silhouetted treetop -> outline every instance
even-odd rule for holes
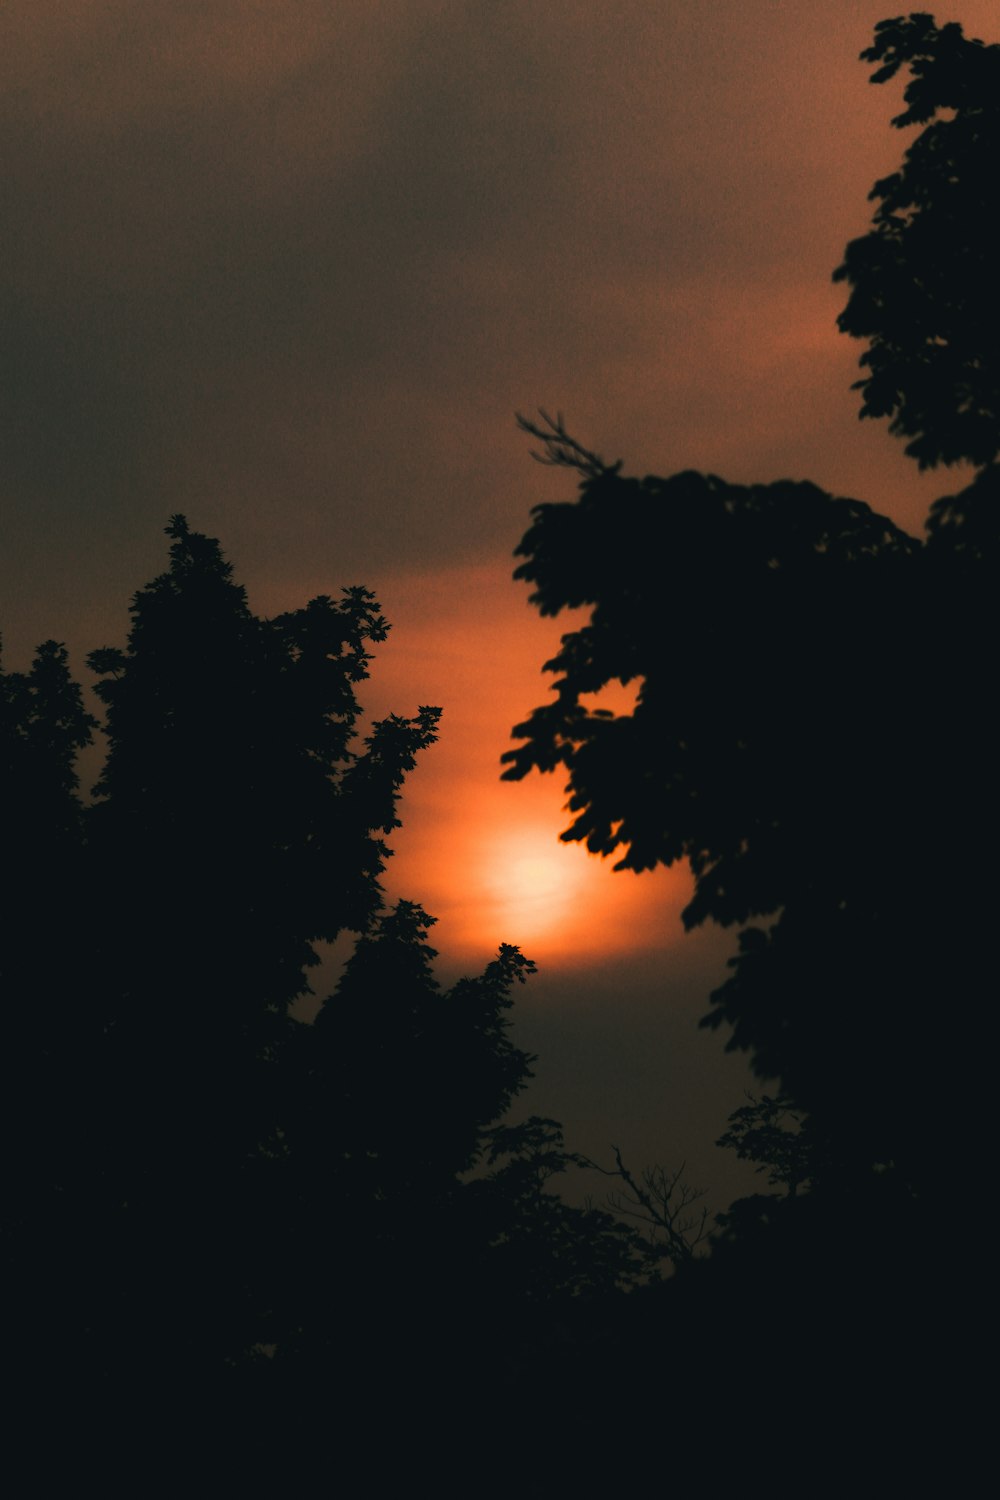
[[[328,1144],[332,1160],[346,1150],[368,1164],[367,1171],[383,1195],[391,1184],[420,1182],[428,1192],[472,1166],[482,1148],[481,1133],[501,1117],[531,1076],[531,1057],[513,1045],[509,1035],[510,991],[536,968],[518,949],[505,944],[480,976],[464,978],[443,994],[431,970],[436,951],[425,940],[433,920],[415,903],[402,901],[378,918],[359,940],[334,993],[325,1001],[312,1030],[310,1072],[315,1090],[313,1135],[317,1137],[316,1120],[327,1119],[317,1138]]]
[[[39,647],[28,672],[0,672],[0,836],[4,877],[3,921],[0,927],[0,995],[2,999],[3,1047],[0,1056],[0,1130],[4,1144],[3,1222],[0,1239],[6,1250],[23,1235],[29,1262],[38,1269],[40,1284],[59,1275],[50,1258],[65,1254],[52,1218],[70,1202],[75,1152],[86,1154],[85,1132],[74,1110],[80,1087],[94,1087],[86,1076],[83,1017],[70,971],[82,946],[84,813],[77,791],[76,753],[89,744],[96,721],[84,709],[81,690],[70,674],[65,647],[50,640]],[[12,1290],[18,1284],[5,1264]],[[12,1296],[12,1304],[24,1294],[20,1287]]]
[[[943,555],[971,564],[996,564],[1000,556],[1000,466],[992,464],[977,473],[971,483],[957,494],[945,496],[933,503],[926,523],[928,552],[934,556]]]
[[[877,697],[893,691],[872,656],[871,641],[894,636],[903,602],[892,582],[920,544],[860,502],[834,499],[808,482],[741,486],[691,472],[639,480],[608,472],[582,477],[578,503],[540,505],[517,553],[526,559],[514,575],[534,584],[533,600],[544,614],[590,605],[590,620],[563,637],[560,651],[545,667],[556,675],[554,699],[513,730],[525,743],[506,754],[509,780],[532,770],[565,769],[572,821],[563,838],[584,841],[592,852],[619,855],[618,868],[644,869],[687,857],[699,882],[685,920],[737,920],[779,907],[786,895],[778,870],[796,862],[791,852],[832,831],[859,776],[858,725],[832,707],[850,689]],[[816,797],[816,745],[841,754],[847,772],[829,801]],[[600,691],[613,683],[634,684],[637,695],[633,712],[613,715],[601,706]],[[845,610],[843,589],[849,575],[852,598]]]
[[[683,922],[747,923],[728,979],[715,991],[705,1025],[728,1028],[729,1046],[749,1051],[759,1077],[781,1080],[783,1094],[808,1115],[826,1178],[892,1171],[901,1183],[927,1185],[955,1145],[925,1097],[927,1070],[946,1070],[959,1089],[969,1011],[942,1011],[945,994],[972,999],[988,981],[993,885],[951,873],[971,870],[998,834],[997,724],[984,689],[997,636],[998,470],[988,466],[964,491],[935,505],[924,543],[856,500],[836,499],[808,482],[732,485],[710,474],[627,477],[568,441],[560,423],[530,429],[581,474],[577,501],[538,506],[517,555],[540,611],[585,610],[546,667],[556,678],[551,699],[516,727],[505,775],[515,780],[535,769],[564,776],[570,821],[561,837],[616,859],[619,871],[688,861],[696,883]],[[602,692],[629,684],[635,702],[612,710]],[[928,903],[928,868],[945,872]]]
[[[874,44],[860,56],[880,65],[870,81],[884,83],[905,67],[911,75],[904,94],[907,108],[892,121],[897,127],[924,126],[905,154],[901,169],[876,183],[870,196],[877,204],[870,233],[850,243],[834,279],[847,281],[853,290],[838,323],[843,332],[870,340],[860,363],[867,373],[856,385],[863,392],[862,416],[889,417],[891,431],[908,439],[906,451],[922,468],[966,459],[977,465],[992,462],[1000,451],[1000,288],[991,230],[998,208],[996,163],[1000,149],[1000,47],[965,38],[959,24],[937,27],[929,14],[919,13],[880,22]]]
[[[504,1115],[530,1078],[533,1059],[511,1038],[512,994],[536,966],[508,943],[483,970],[443,990],[434,977],[429,916],[412,900],[385,909],[381,885],[403,780],[436,734],[439,710],[426,706],[364,726],[357,690],[388,627],[371,592],[357,586],[268,620],[254,615],[216,541],[173,517],[168,568],[133,597],[128,641],[90,654],[106,714],[107,760],[90,806],[78,799],[74,758],[95,729],[61,647],[47,642],[27,673],[0,673],[0,765],[4,847],[13,876],[0,952],[6,1023],[0,1111],[5,1146],[4,1269],[18,1296],[7,1338],[15,1361],[64,1372],[118,1404],[133,1386],[188,1390],[229,1375],[258,1377],[270,1392],[342,1391],[346,1371],[370,1407],[371,1382],[404,1367],[426,1383],[426,1350],[432,1346],[454,1390],[505,1379],[504,1354],[527,1359],[540,1310],[628,1284],[638,1263],[630,1236],[607,1215],[569,1208],[540,1187],[571,1161],[556,1126],[503,1129]],[[317,944],[348,929],[357,939],[338,982],[309,1026],[290,1008],[319,962]]]
[[[563,1297],[587,1298],[633,1284],[644,1269],[642,1242],[628,1224],[600,1207],[567,1205],[551,1188],[570,1168],[588,1168],[590,1162],[565,1148],[561,1126],[554,1119],[532,1116],[516,1125],[503,1124],[487,1132],[489,1175],[469,1184],[469,1196],[490,1252],[484,1267],[495,1280],[493,1292],[501,1310],[522,1300],[534,1305]]]
[[[3,789],[2,822],[8,858],[14,864],[45,843],[39,862],[43,864],[53,856],[47,839],[78,830],[81,809],[77,797],[76,753],[90,743],[97,722],[85,711],[80,688],[70,675],[66,648],[53,640],[40,645],[28,672],[0,672],[0,785]],[[16,830],[23,830],[23,846]]]
[[[255,957],[256,988],[271,974],[273,1003],[284,1004],[302,989],[301,967],[311,962],[309,941],[333,938],[344,928],[362,932],[380,905],[379,879],[389,852],[383,836],[397,826],[396,799],[419,750],[434,741],[440,710],[423,707],[412,719],[394,715],[375,724],[359,749],[356,738],[361,709],[354,690],[367,675],[370,645],[384,640],[388,627],[371,592],[359,587],[345,589],[339,602],[324,596],[272,620],[254,616],[215,540],[192,531],[180,515],[170,522],[170,568],[134,596],[128,649],[105,648],[89,656],[107,712],[108,758],[96,790],[95,827],[115,850],[113,861],[120,870],[156,848],[164,880],[173,880],[192,913],[192,935],[209,918],[215,929],[224,910],[236,945]],[[209,841],[213,855],[206,863],[193,857]],[[265,960],[268,930],[277,943]]]

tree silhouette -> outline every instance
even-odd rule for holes
[[[90,1018],[82,1015],[72,969],[87,936],[79,892],[85,885],[83,813],[75,768],[75,753],[89,744],[96,721],[84,710],[81,691],[70,675],[65,648],[51,640],[39,648],[29,672],[0,672],[0,809],[5,867],[4,927],[0,950],[0,992],[3,998],[4,1043],[0,1097],[5,1148],[2,1233],[9,1298],[8,1329],[12,1351],[30,1351],[41,1366],[59,1367],[47,1309],[60,1299],[67,1280],[65,1258],[81,1209],[80,1183],[86,1171],[92,1141],[81,1116],[93,1082],[86,1076]]]
[[[586,1163],[590,1168],[617,1179],[623,1186],[608,1193],[608,1206],[617,1216],[642,1226],[640,1243],[649,1262],[655,1267],[664,1260],[676,1266],[691,1261],[697,1246],[708,1237],[708,1210],[704,1206],[699,1210],[694,1207],[706,1194],[685,1181],[686,1163],[674,1169],[658,1165],[643,1169],[638,1178],[624,1162],[620,1148],[612,1146],[616,1166],[610,1170],[591,1160]]]
[[[754,1162],[758,1173],[767,1172],[769,1185],[783,1187],[791,1197],[820,1169],[815,1159],[817,1150],[799,1113],[789,1100],[763,1094],[759,1099],[748,1094],[749,1102],[732,1112],[729,1117],[729,1127],[716,1144],[734,1150],[739,1158]]]
[[[103,647],[88,657],[106,713],[107,759],[89,806],[78,797],[74,758],[95,730],[59,645],[42,646],[30,672],[0,675],[0,730],[7,847],[17,878],[0,959],[7,1009],[5,1267],[19,1298],[9,1337],[17,1360],[72,1391],[119,1404],[149,1384],[205,1394],[253,1388],[297,1402],[338,1387],[348,1368],[360,1394],[384,1381],[387,1357],[416,1411],[429,1347],[447,1360],[453,1401],[471,1377],[506,1389],[566,1303],[610,1296],[640,1274],[633,1236],[607,1214],[568,1207],[540,1184],[575,1161],[554,1122],[501,1123],[531,1076],[531,1058],[510,1039],[511,994],[535,966],[507,943],[483,972],[442,991],[434,977],[429,915],[409,900],[386,910],[381,886],[403,780],[438,730],[435,707],[365,726],[357,693],[388,627],[369,591],[354,587],[270,620],[255,616],[215,540],[171,519],[169,568],[134,596],[126,648]],[[345,931],[356,940],[339,982],[309,1026],[293,1017],[324,943]],[[371,1420],[359,1395],[356,1420]]]
[[[911,68],[904,123],[928,123],[898,173],[875,186],[879,205],[871,235],[850,245],[838,274],[853,290],[840,327],[868,340],[863,415],[886,415],[921,466],[964,459],[982,467],[969,484],[933,504],[921,539],[863,505],[797,482],[734,486],[710,474],[630,477],[573,438],[560,416],[521,421],[542,461],[578,474],[577,502],[536,506],[517,569],[542,614],[587,610],[546,668],[555,674],[553,698],[516,726],[505,775],[515,780],[535,769],[564,775],[571,823],[561,835],[636,872],[686,859],[696,880],[683,922],[738,926],[739,950],[702,1023],[722,1029],[774,1089],[734,1114],[722,1142],[766,1172],[775,1191],[742,1198],[717,1220],[710,1257],[679,1256],[675,1276],[633,1295],[610,1337],[606,1365],[635,1378],[601,1394],[617,1429],[634,1433],[669,1410],[685,1432],[744,1456],[773,1434],[783,1469],[814,1475],[817,1454],[875,1455],[893,1469],[960,1462],[976,1401],[962,1346],[990,1295],[985,1262],[963,1220],[989,1177],[994,1056],[996,859],[1000,841],[997,726],[990,698],[998,631],[1000,536],[1000,319],[988,237],[997,123],[997,49],[964,40],[960,29],[919,14],[882,23],[865,58],[883,64],[876,82]],[[632,1176],[631,1210],[657,1220],[656,1181]],[[615,684],[632,685],[635,708],[615,713],[600,695]]]
[[[516,727],[506,777],[563,770],[572,822],[562,835],[637,872],[685,858],[696,877],[684,924],[740,925],[740,951],[707,1016],[807,1116],[816,1147],[812,1180],[830,1191],[928,1195],[951,1173],[971,1184],[982,1165],[989,1034],[980,998],[993,984],[991,875],[971,876],[998,848],[997,731],[986,693],[997,636],[997,470],[990,465],[966,489],[935,504],[922,542],[857,501],[834,498],[807,482],[741,486],[691,472],[632,479],[585,448],[547,414],[520,425],[542,444],[536,458],[579,472],[578,502],[536,506],[517,570],[543,615],[586,606],[589,621],[565,635],[552,662],[555,698]],[[919,16],[882,25],[870,57],[887,63],[877,79],[911,64],[910,117],[926,119],[940,106],[957,111],[912,147],[904,174],[875,189],[884,201],[872,237],[849,248],[845,272],[856,286],[845,319],[873,339],[866,412],[893,411],[896,429],[920,435],[910,451],[923,463],[958,457],[992,459],[1000,429],[992,396],[1000,365],[983,223],[971,206],[993,190],[982,146],[997,105],[984,91],[997,54]],[[893,338],[902,327],[922,337],[893,368],[894,408],[876,393]],[[600,691],[617,682],[637,688],[635,710],[616,714],[601,706]],[[924,278],[919,257],[932,254],[931,226],[952,238],[938,276]],[[932,329],[910,317],[908,299],[924,296],[942,316]],[[976,374],[972,388],[948,361],[959,348]],[[959,274],[966,261],[990,282],[980,318],[976,276]],[[960,178],[960,198],[949,198],[952,175]]]
[[[384,639],[387,628],[370,593],[356,588],[269,621],[254,616],[217,545],[175,516],[170,525],[170,568],[135,596],[127,650],[104,648],[89,657],[107,713],[108,756],[86,823],[90,889],[89,1003],[95,1014],[94,1072],[100,1106],[89,1112],[99,1144],[90,1195],[104,1206],[94,1283],[100,1290],[99,1322],[111,1369],[153,1346],[216,1361],[245,1345],[268,1232],[261,1233],[260,1159],[279,1154],[294,1025],[287,1006],[308,989],[307,973],[318,961],[314,943],[367,927],[381,904],[380,884],[400,786],[418,751],[435,737],[437,709],[376,724],[360,752],[353,744],[360,711],[355,688],[367,674],[369,645]],[[149,1296],[149,1271],[164,1268],[156,1298]]]
[[[366,1361],[365,1349],[382,1350],[388,1342],[422,1346],[428,1336],[445,1343],[458,1322],[459,1304],[483,1294],[472,1279],[463,1176],[488,1149],[489,1130],[529,1080],[531,1058],[512,1044],[507,1031],[512,988],[535,970],[517,949],[504,944],[484,973],[441,992],[431,968],[435,953],[425,940],[431,919],[413,903],[401,902],[363,934],[333,995],[326,1000],[313,1027],[298,1029],[299,1067],[285,1123],[288,1264],[285,1325],[271,1331],[283,1360],[330,1374],[349,1346],[354,1359]],[[303,1245],[309,1247],[309,1266],[301,1264]]]
[[[517,1125],[497,1125],[488,1134],[487,1160],[494,1170],[473,1185],[473,1195],[488,1227],[491,1272],[497,1277],[501,1307],[526,1300],[532,1306],[566,1295],[590,1297],[608,1293],[632,1283],[641,1271],[641,1244],[620,1219],[594,1206],[578,1208],[563,1202],[550,1186],[571,1168],[589,1168],[589,1160],[565,1149],[561,1127],[553,1120],[533,1116]]]
[[[906,451],[924,467],[966,459],[977,465],[993,461],[1000,450],[1000,289],[987,226],[995,219],[997,191],[994,165],[1000,144],[1000,47],[965,38],[958,23],[937,27],[931,15],[920,13],[881,22],[862,58],[880,65],[870,81],[883,84],[905,67],[911,73],[904,96],[907,108],[892,121],[897,127],[924,126],[907,151],[901,169],[876,183],[870,195],[878,204],[869,234],[850,243],[834,279],[847,281],[853,290],[838,323],[844,332],[871,340],[860,364],[868,371],[858,385],[863,394],[862,416],[890,417],[890,430],[910,439]]]

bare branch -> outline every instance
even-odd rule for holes
[[[616,1164],[614,1169],[606,1168],[589,1159],[583,1158],[581,1164],[624,1183],[626,1192],[609,1192],[607,1200],[609,1206],[617,1215],[638,1221],[647,1227],[646,1245],[648,1254],[656,1258],[666,1257],[677,1264],[691,1259],[696,1247],[707,1235],[708,1209],[703,1207],[699,1212],[688,1212],[706,1194],[684,1182],[685,1164],[672,1171],[660,1166],[645,1169],[639,1182],[625,1164],[619,1148],[612,1145]]]
[[[516,418],[519,428],[540,441],[544,446],[541,452],[532,449],[531,455],[535,460],[545,465],[572,468],[589,477],[596,478],[616,474],[621,467],[621,462],[609,466],[597,455],[584,447],[567,432],[562,414],[557,412],[555,419],[540,407],[539,413],[543,426],[517,413]]]

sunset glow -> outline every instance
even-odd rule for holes
[[[502,570],[479,568],[387,579],[380,600],[394,626],[378,653],[363,698],[372,717],[413,712],[420,702],[444,705],[439,742],[423,754],[406,784],[402,826],[390,839],[394,853],[385,876],[388,897],[416,900],[438,920],[431,937],[443,960],[465,968],[487,961],[501,942],[514,943],[546,969],[625,953],[673,948],[684,940],[680,912],[690,895],[690,875],[682,867],[650,873],[613,872],[614,861],[590,854],[583,845],[559,840],[571,821],[562,775],[532,776],[520,782],[501,782],[501,755],[511,745],[511,729],[550,689],[552,678],[539,673],[539,663],[552,657],[573,616],[543,621],[528,606],[524,586],[512,584]],[[638,683],[601,693],[599,706],[618,714],[632,710]]]
[[[484,846],[479,864],[470,870],[471,884],[481,892],[478,903],[492,908],[496,921],[506,930],[519,935],[519,942],[529,945],[539,940],[551,944],[573,928],[575,911],[587,888],[587,865],[577,851],[554,845],[549,829],[528,826],[493,836]]]
[[[515,944],[544,967],[636,951],[672,947],[682,941],[681,909],[689,897],[689,875],[680,868],[636,876],[630,872],[613,873],[612,860],[589,854],[582,844],[561,842],[557,833],[568,824],[563,795],[554,777],[516,784],[484,782],[467,788],[463,814],[445,826],[434,816],[435,776],[423,797],[415,790],[410,800],[408,825],[397,837],[387,879],[391,894],[418,897],[438,921],[431,938],[446,959],[454,955],[464,963],[485,961],[502,941]]]
[[[579,474],[535,462],[514,413],[560,412],[579,443],[636,476],[696,470],[738,485],[809,479],[832,495],[864,500],[917,535],[931,502],[969,482],[964,472],[919,471],[879,422],[858,422],[859,344],[836,330],[847,289],[831,279],[849,241],[868,231],[871,183],[895,171],[911,136],[888,124],[902,105],[903,77],[874,89],[857,57],[890,7],[880,0],[750,5],[732,0],[555,0],[487,5],[444,0],[216,0],[200,7],[161,0],[9,0],[0,13],[5,139],[3,293],[7,369],[0,437],[2,635],[5,671],[26,671],[39,641],[65,642],[73,674],[88,686],[87,653],[126,641],[129,597],[165,568],[164,524],[177,511],[220,544],[255,613],[268,620],[356,584],[371,589],[392,629],[373,649],[354,749],[379,719],[441,707],[440,737],[405,775],[383,883],[387,903],[406,898],[426,909],[441,982],[482,970],[503,942],[518,945],[540,970],[517,1000],[545,1060],[534,1108],[573,1123],[577,1146],[597,1152],[616,1139],[634,1162],[688,1154],[697,1181],[713,1181],[714,1141],[750,1074],[696,1023],[735,948],[733,929],[682,927],[693,881],[683,865],[636,875],[559,838],[571,822],[563,773],[500,781],[513,727],[550,699],[553,677],[541,671],[585,611],[542,618],[512,574],[535,506],[573,504]],[[684,663],[720,600],[709,593],[688,611],[664,588],[655,649]],[[969,35],[996,37],[997,5],[967,0],[954,10]],[[314,976],[314,1008],[332,988],[351,942],[344,933]],[[629,714],[640,684],[610,687],[590,706]],[[99,775],[103,739],[80,762],[85,794]]]
[[[583,882],[583,870],[578,864],[570,865],[551,852],[552,840],[546,831],[527,829],[497,839],[491,848],[484,851],[484,861],[477,880],[497,904],[497,910],[520,930],[534,929],[544,934],[555,931],[566,924],[568,914]]]

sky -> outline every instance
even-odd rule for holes
[[[259,0],[7,0],[0,10],[0,319],[0,622],[8,667],[24,666],[40,639],[65,640],[80,674],[85,651],[124,639],[129,596],[165,564],[165,520],[177,510],[221,541],[256,610],[267,615],[357,582],[374,589],[393,627],[365,697],[372,714],[442,705],[442,735],[408,783],[388,886],[435,912],[443,980],[485,964],[500,941],[518,942],[542,967],[518,1004],[518,1038],[541,1054],[529,1108],[564,1119],[573,1146],[605,1160],[613,1140],[633,1162],[686,1160],[721,1208],[736,1177],[710,1146],[749,1081],[746,1065],[695,1024],[732,948],[731,934],[681,932],[685,871],[633,877],[559,843],[563,796],[553,779],[500,784],[498,763],[513,725],[546,696],[540,669],[569,623],[538,620],[510,571],[533,504],[573,498],[572,475],[534,465],[513,413],[558,409],[581,442],[634,473],[706,469],[734,482],[808,478],[918,529],[931,499],[961,487],[961,475],[919,474],[881,425],[857,421],[857,346],[835,331],[845,289],[830,282],[847,241],[867,229],[871,182],[895,168],[906,139],[888,125],[901,106],[901,83],[873,89],[857,56],[890,6],[877,0]],[[1000,29],[988,0],[937,15],[991,42]],[[663,629],[679,639],[698,623],[673,617],[665,599]]]

